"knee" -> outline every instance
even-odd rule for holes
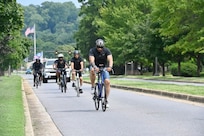
[[[90,75],[93,76],[95,76],[95,73],[93,69],[90,70]]]
[[[104,81],[106,85],[110,85],[110,80],[109,79],[105,79],[105,81]]]

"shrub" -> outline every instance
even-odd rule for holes
[[[188,62],[182,62],[181,64],[181,68],[180,72],[182,73],[180,73],[181,75],[179,76],[190,77],[196,76],[197,70],[197,66],[195,64]],[[174,64],[171,65],[171,74],[174,76],[178,76],[178,65],[174,63]]]
[[[178,76],[178,65],[175,63],[173,63],[170,67],[171,74],[174,76]]]
[[[197,70],[197,66],[195,64],[187,62],[183,63],[181,63],[181,76],[188,77],[196,76]]]
[[[204,77],[204,72],[200,72],[200,77]]]

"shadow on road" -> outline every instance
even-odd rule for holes
[[[59,111],[53,111],[56,112],[72,112],[70,113],[75,112],[86,112],[84,113],[89,112],[99,112],[97,111],[93,109],[94,110],[71,110]]]

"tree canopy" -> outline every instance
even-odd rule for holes
[[[102,38],[106,41],[106,46],[110,48],[115,59],[115,65],[120,66],[129,61],[133,61],[142,65],[153,65],[155,57],[158,57],[159,62],[164,71],[165,64],[168,64],[172,62],[178,62],[186,60],[190,60],[194,63],[197,63],[198,71],[198,75],[201,70],[201,63],[204,44],[203,38],[204,32],[204,9],[202,8],[204,5],[204,1],[192,0],[193,1],[185,0],[171,0],[167,1],[159,0],[103,0],[79,0],[82,4],[80,15],[82,19],[80,21],[79,29],[76,35],[77,43],[83,52],[87,52],[87,48],[94,46],[94,42],[96,38]]]
[[[65,48],[69,49],[70,45],[74,46],[69,50],[74,50],[74,48],[76,48],[75,40],[73,36],[74,34],[78,29],[78,22],[79,24],[78,16],[79,8],[78,10],[72,2],[66,2],[62,3],[56,2],[44,2],[40,5],[34,5],[24,6],[25,12],[25,25],[24,30],[26,30],[26,28],[31,27],[35,24],[36,28],[37,52],[41,52],[42,51],[44,52],[44,56],[48,58],[53,57],[55,57],[55,51],[57,50],[59,51],[60,46],[68,46]],[[30,34],[29,36],[32,40],[33,36],[34,35]],[[33,55],[32,54],[31,52],[30,59],[32,59]],[[68,50],[67,51],[66,53],[68,53]],[[33,49],[30,50],[33,51]]]
[[[15,0],[5,0],[2,2],[1,0],[0,5],[0,53],[0,75],[3,75],[5,70],[9,68],[7,67],[10,65],[14,68],[18,68],[23,60],[28,54],[29,51],[30,41],[21,36],[21,31],[23,27],[24,22],[23,13],[23,9],[21,5],[17,4]]]

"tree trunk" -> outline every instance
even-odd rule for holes
[[[201,54],[198,54],[197,58],[196,56],[197,60],[197,76],[200,77],[201,65]]]
[[[178,60],[178,76],[182,75],[181,74],[181,62],[179,58]]]
[[[140,66],[141,70],[140,68],[140,75],[143,75],[143,63],[141,63]]]
[[[162,75],[165,76],[165,63],[162,63]]]
[[[153,62],[153,71],[152,76],[156,75],[155,74],[155,62]]]

